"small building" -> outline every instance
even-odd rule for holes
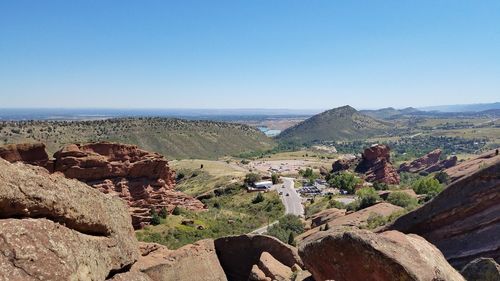
[[[259,189],[267,189],[271,188],[273,184],[272,185],[272,181],[262,181],[258,182],[255,182],[253,185],[254,188]]]
[[[272,181],[261,181],[253,183],[251,186],[249,186],[247,187],[248,191],[267,191],[271,188],[273,184]]]

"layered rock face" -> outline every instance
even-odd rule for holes
[[[455,156],[440,161],[440,159],[442,152],[440,149],[436,149],[425,155],[409,163],[402,163],[398,171],[399,172],[409,172],[413,173],[424,172],[430,173],[453,167],[457,164],[457,157]]]
[[[0,158],[0,280],[104,280],[130,267],[139,257],[136,240],[126,206],[121,200],[107,196],[79,181],[68,179],[60,175],[50,174],[44,169],[22,164],[11,164]]]
[[[489,257],[499,261],[500,257],[500,239],[494,239],[500,236],[500,190],[500,157],[493,151],[471,160],[464,162],[446,171],[453,181],[448,187],[431,201],[419,208],[399,218],[388,228],[408,233],[414,233],[422,236],[439,248],[451,264],[457,268],[461,268],[469,262],[478,257]]]
[[[169,168],[167,159],[156,153],[151,153],[137,148],[137,146],[111,143],[94,143],[92,144],[80,145],[74,144],[66,146],[54,154],[55,160],[54,171],[63,173],[66,177],[80,180],[96,188],[102,192],[118,196],[126,201],[129,205],[133,224],[135,228],[140,228],[148,224],[151,218],[149,209],[154,208],[158,211],[164,207],[171,212],[177,205],[192,210],[200,210],[204,209],[203,203],[181,192],[174,191],[175,181],[175,173]]]
[[[375,280],[424,280],[428,281],[437,280],[464,281],[463,277],[452,267],[448,263],[439,250],[424,239],[416,235],[406,235],[396,231],[391,231],[377,234],[364,230],[352,230],[348,231],[332,231],[320,232],[303,243],[299,249],[299,253],[306,267],[312,274],[315,280],[358,281]]]
[[[301,241],[306,239],[321,231],[320,230],[320,225],[328,224],[329,229],[342,229],[348,227],[354,227],[359,228],[366,224],[370,216],[377,215],[385,217],[389,216],[393,213],[403,211],[404,209],[398,206],[393,205],[389,203],[383,202],[349,214],[342,216],[332,216],[329,220],[328,217],[321,221],[321,224],[315,223],[316,227],[313,228],[303,233],[296,238],[296,241]],[[337,214],[341,214],[339,212],[335,211],[333,212]],[[339,210],[337,209],[333,208],[333,210]]]
[[[400,179],[399,175],[392,165],[390,161],[390,150],[388,146],[384,145],[377,144],[365,149],[362,155],[362,160],[357,166],[355,170],[356,172],[365,174],[365,180],[372,182],[381,182],[389,184],[399,184]]]
[[[252,271],[253,266],[258,264],[264,251],[266,252],[283,265],[290,268],[296,265],[303,266],[296,248],[290,246],[283,243],[277,239],[272,237],[256,235],[243,235],[220,238],[215,240],[215,248],[220,262],[227,276],[228,280],[235,281],[247,281]]]
[[[0,157],[12,163],[15,162],[21,162],[29,164],[43,167],[50,171],[53,171],[53,162],[49,160],[48,154],[45,149],[45,144],[41,143],[25,143],[23,144],[13,144],[0,147]]]

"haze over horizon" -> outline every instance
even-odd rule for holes
[[[150,1],[143,3],[128,1],[57,1],[43,2],[22,0],[0,2],[0,95],[2,108],[75,108],[284,109],[328,109],[348,104],[358,109],[421,107],[439,105],[488,103],[497,102],[500,95],[500,1],[397,1],[353,1],[346,2],[324,1],[306,2],[296,1],[184,1],[180,2]]]

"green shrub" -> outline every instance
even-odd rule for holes
[[[274,172],[271,176],[272,183],[274,184],[278,184],[279,182],[279,175],[275,173]]]
[[[264,201],[265,199],[263,195],[261,195],[263,194],[259,192],[256,196],[252,201],[253,204],[256,204]]]
[[[177,206],[175,206],[174,210],[173,208],[172,214],[178,216],[176,215],[180,215],[181,211],[179,207]]]
[[[163,206],[159,213],[159,216],[164,219],[167,217],[168,213],[167,209],[164,207]]]
[[[359,200],[359,209],[363,209],[373,205],[380,199],[379,195],[373,187],[367,187],[360,189],[355,194],[359,197],[355,200]]]
[[[432,177],[426,177],[418,180],[412,185],[412,187],[417,194],[423,194],[427,195],[427,199],[433,198],[434,197],[442,191],[443,189],[442,185],[440,184],[438,180]]]
[[[253,173],[247,173],[245,177],[244,182],[249,185],[253,185],[254,183],[259,181],[261,180],[261,176],[259,174]]]
[[[388,185],[386,183],[380,182],[375,182],[374,184],[373,182],[373,187],[377,190],[388,190]]]
[[[353,174],[348,172],[344,172],[331,177],[328,183],[332,186],[346,191],[350,194],[354,194],[356,186],[360,184],[361,183],[361,179],[360,179]]]
[[[370,214],[367,220],[367,228],[370,229],[374,229],[380,226],[382,226],[386,224],[387,223],[387,219],[383,216],[379,214],[374,213],[370,213]]]
[[[150,213],[152,218],[151,219],[151,224],[154,225],[159,225],[161,222],[160,217],[154,208],[151,208]]]
[[[434,178],[438,180],[440,184],[448,184],[450,182],[450,178],[448,174],[446,172],[440,171],[434,175]]]
[[[330,201],[329,199],[328,208],[330,208],[345,209],[346,207],[346,205],[345,204],[334,199],[331,199]]]
[[[390,193],[387,199],[388,202],[394,205],[396,205],[405,208],[409,208],[409,209],[413,208],[418,205],[418,200],[407,193],[399,191],[395,191]]]
[[[275,237],[285,243],[289,243],[291,234],[293,237],[304,232],[304,226],[302,222],[299,217],[294,215],[288,214],[279,219],[278,223],[268,228],[267,235]]]

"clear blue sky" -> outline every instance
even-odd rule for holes
[[[365,1],[316,0],[286,1],[271,0],[183,1],[39,0],[0,0],[0,107],[86,107],[223,108],[328,108],[349,104],[359,108],[394,107],[489,102],[500,101],[500,1],[423,0]]]

